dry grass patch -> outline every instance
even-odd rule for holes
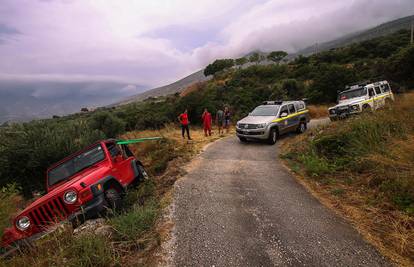
[[[414,106],[414,94],[407,94],[398,97],[396,103],[392,108],[334,123],[327,126],[310,131],[307,135],[299,136],[283,146],[284,157],[291,169],[297,174],[300,181],[322,202],[352,222],[362,235],[384,254],[398,264],[404,266],[414,266]]]
[[[331,106],[333,106],[333,104],[331,105],[310,105],[307,107],[309,111],[310,117],[314,119],[322,118],[327,117],[329,116],[328,109]]]

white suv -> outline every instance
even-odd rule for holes
[[[364,111],[368,111],[375,110],[389,104],[394,101],[394,97],[389,84],[387,81],[381,81],[373,83],[365,84],[360,84],[347,87],[347,90],[339,93],[338,99],[338,103],[336,106],[329,108],[329,116],[331,120],[335,120],[347,117],[347,116],[360,113]]]

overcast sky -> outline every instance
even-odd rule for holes
[[[225,57],[236,57],[257,49],[266,51],[283,49],[291,52],[312,44],[336,38],[348,33],[367,28],[403,16],[414,14],[414,0],[272,0],[152,0],[105,0],[0,0],[0,80],[33,82],[44,81],[72,82],[93,81],[132,84],[122,88],[124,95],[138,89],[134,86],[154,87],[172,82],[201,68],[216,58]],[[41,91],[33,94],[48,94]]]

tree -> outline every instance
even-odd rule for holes
[[[331,103],[336,101],[337,95],[337,90],[343,90],[345,86],[353,83],[356,81],[356,74],[354,70],[346,68],[346,67],[339,65],[324,64],[316,71],[315,78],[312,84],[306,94],[310,101],[314,103]]]
[[[288,53],[284,51],[272,51],[272,52],[268,54],[267,58],[272,61],[278,64],[280,63],[280,61],[288,55]]]
[[[230,68],[234,66],[234,60],[232,59],[217,59],[219,60],[215,60],[212,64],[210,64],[205,68],[204,73],[205,76],[213,75],[218,72],[222,71],[228,68]]]
[[[249,60],[250,62],[258,64],[258,63],[260,60],[260,54],[258,52],[254,52],[251,56],[250,54]]]
[[[237,58],[235,61],[235,62],[237,66],[241,66],[247,63],[248,60],[244,57],[240,57],[242,58]]]
[[[92,116],[90,124],[93,129],[96,129],[101,131],[109,138],[114,138],[119,134],[125,131],[125,129],[126,123],[121,119],[112,114],[112,113],[104,111],[105,112],[100,112],[96,113]]]

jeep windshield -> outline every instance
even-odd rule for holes
[[[260,106],[255,108],[249,115],[252,116],[276,116],[280,107],[279,105],[268,105],[264,106]]]
[[[105,154],[100,144],[89,149],[85,151],[80,154],[75,156],[60,164],[54,168],[49,170],[47,177],[48,177],[48,185],[52,186],[63,181],[68,179],[74,175],[88,168],[101,161],[105,158]]]
[[[350,99],[367,95],[367,90],[365,87],[361,87],[361,88],[356,89],[343,92],[339,94],[339,101]]]

